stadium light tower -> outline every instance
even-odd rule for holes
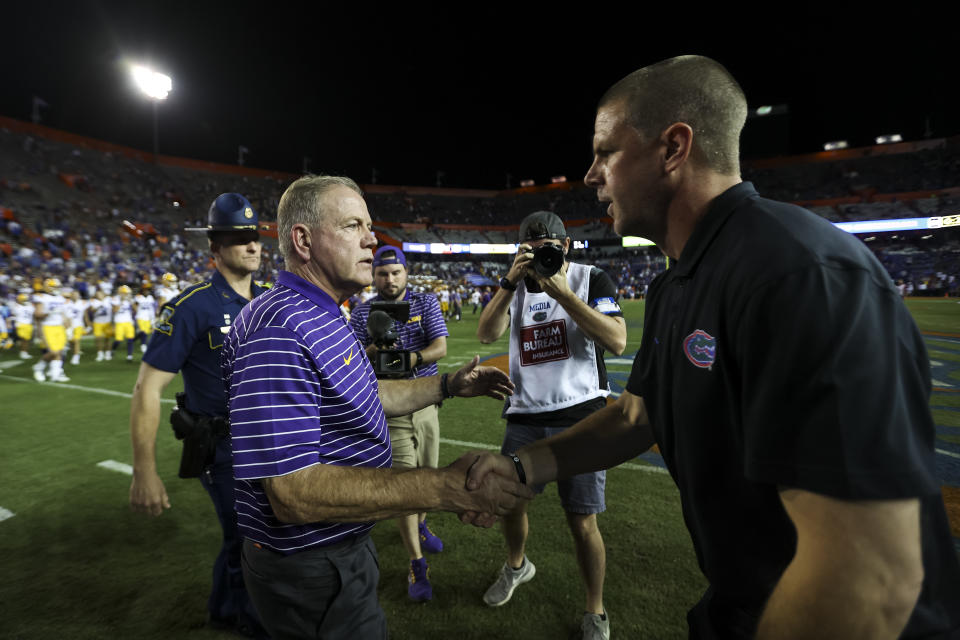
[[[157,162],[159,151],[158,114],[158,103],[167,97],[172,88],[172,81],[170,77],[141,65],[132,65],[131,72],[135,84],[142,93],[152,100],[153,106],[153,141],[154,161]]]

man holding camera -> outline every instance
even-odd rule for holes
[[[381,349],[399,350],[408,360],[400,375],[406,379],[438,375],[437,361],[446,356],[446,339],[448,333],[436,295],[411,292],[407,287],[407,263],[405,255],[399,248],[387,245],[376,250],[373,261],[375,297],[357,306],[352,312],[350,324],[371,361],[375,362]],[[439,452],[438,405],[434,404],[409,414],[388,419],[394,468],[437,468]],[[427,562],[422,552],[438,553],[443,549],[442,541],[432,533],[425,523],[425,513],[403,516],[397,520],[403,544],[409,555],[411,566],[408,578],[408,596],[416,602],[432,599],[432,588],[427,575]],[[409,306],[406,320],[394,322],[392,329],[396,335],[393,344],[377,344],[381,339],[367,326],[371,311],[381,302],[395,303],[406,302]]]
[[[508,456],[525,444],[556,434],[605,405],[609,390],[603,358],[604,350],[620,355],[626,346],[626,325],[617,302],[616,286],[609,276],[597,267],[565,261],[571,241],[559,216],[542,210],[529,215],[521,222],[518,252],[512,266],[479,319],[478,336],[483,343],[495,342],[510,327],[509,369],[517,392],[507,400],[504,412],[508,422],[501,451]],[[605,472],[583,474],[558,483],[560,497],[574,540],[578,565],[586,587],[586,611],[582,622],[583,638],[609,638],[609,623],[603,607],[602,592],[605,570],[605,550],[595,515],[604,510]],[[496,582],[485,592],[484,601],[492,607],[508,602],[517,586],[534,578],[535,568],[524,553],[529,524],[525,511],[503,517],[503,528],[509,555]]]

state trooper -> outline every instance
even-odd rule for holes
[[[164,304],[155,322],[153,336],[143,356],[131,404],[130,426],[133,449],[134,467],[129,499],[133,510],[156,516],[172,506],[157,470],[156,439],[160,418],[161,394],[179,370],[185,383],[170,421],[178,438],[183,440],[184,448],[179,477],[199,477],[212,500],[223,532],[223,544],[214,565],[212,590],[208,602],[208,625],[256,637],[266,637],[244,586],[240,558],[243,538],[237,533],[232,462],[227,415],[227,398],[220,372],[219,359],[224,337],[245,304],[266,290],[251,278],[260,267],[261,251],[257,213],[243,195],[227,192],[216,198],[208,210],[208,226],[186,231],[206,231],[216,270],[208,280],[191,286]]]

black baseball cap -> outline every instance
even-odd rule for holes
[[[563,240],[567,237],[564,225],[562,221],[555,213],[547,211],[538,211],[526,216],[520,225],[519,232],[519,241],[521,242],[538,240],[548,238]]]

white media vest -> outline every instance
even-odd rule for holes
[[[506,415],[537,413],[560,410],[600,397],[607,397],[611,390],[600,388],[596,346],[593,340],[581,330],[558,302],[545,293],[532,293],[527,290],[525,281],[520,281],[510,305],[509,371],[516,388],[514,395],[510,397]],[[575,295],[589,304],[589,291],[591,266],[567,262],[568,285]]]

